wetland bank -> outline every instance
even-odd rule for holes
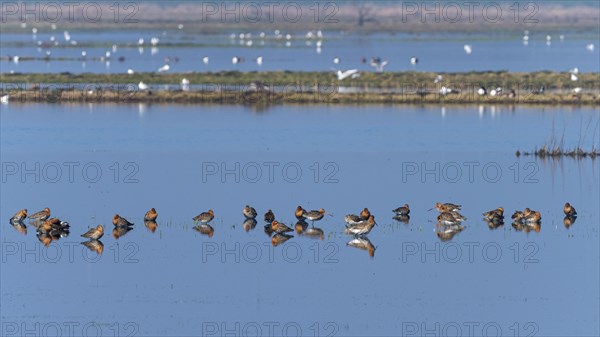
[[[579,74],[577,84],[573,85],[568,73],[546,72],[522,73],[494,72],[445,73],[409,72],[365,73],[358,78],[339,81],[334,74],[327,72],[255,72],[224,71],[213,73],[173,73],[167,74],[145,73],[123,74],[73,74],[69,73],[49,74],[0,74],[1,89],[0,94],[9,96],[12,102],[92,102],[129,103],[202,103],[245,104],[368,104],[378,103],[399,104],[504,104],[573,104],[600,105],[600,83],[597,74]],[[485,95],[478,91],[486,89]]]

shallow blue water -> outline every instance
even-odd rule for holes
[[[242,335],[297,335],[416,335],[433,330],[436,335],[481,334],[524,335],[598,335],[598,294],[600,171],[597,160],[541,160],[513,155],[516,149],[533,149],[554,135],[569,147],[579,144],[579,133],[588,135],[581,143],[587,149],[598,140],[598,109],[570,107],[444,107],[394,106],[275,106],[259,112],[251,107],[195,105],[2,105],[0,123],[2,178],[0,218],[2,323],[3,335],[22,335],[26,329],[37,329],[38,336],[56,326],[72,326],[75,332],[129,335]],[[269,208],[290,227],[296,222],[292,212],[298,204],[308,209],[325,208],[331,215],[314,224],[324,231],[322,240],[297,235],[275,248],[263,230],[262,214]],[[34,212],[48,206],[57,217],[71,222],[71,234],[45,248],[35,236],[35,228],[28,226],[26,236],[12,228],[7,219],[22,207]],[[516,231],[509,222],[494,231],[479,219],[482,212],[502,205],[508,214],[527,206],[542,212],[540,231]],[[345,245],[353,238],[343,233],[343,215],[369,207],[379,223],[368,237],[375,249],[373,258],[368,252]],[[436,236],[435,211],[428,211],[437,201],[462,203],[466,229],[445,243]],[[105,224],[104,251],[100,257],[81,245],[79,235],[97,223]],[[192,217],[208,208],[215,210],[214,237],[203,236],[193,229]],[[116,212],[136,223],[135,229],[119,239],[113,238],[110,220]],[[246,233],[241,210],[248,203],[259,212],[258,226]],[[563,223],[562,206],[568,200],[578,209],[579,218],[567,229]],[[393,220],[391,209],[408,202],[412,211],[408,225]],[[152,206],[160,213],[154,234],[143,225],[142,216]]]
[[[347,34],[335,31],[325,32],[321,53],[317,53],[316,40],[309,40],[297,34],[290,40],[291,46],[286,46],[287,41],[274,39],[271,32],[267,32],[267,38],[263,40],[258,37],[259,32],[253,32],[252,46],[246,46],[247,40],[230,39],[229,34],[219,35],[197,35],[176,31],[126,31],[95,34],[80,32],[71,32],[72,39],[77,40],[79,45],[66,47],[61,31],[39,32],[34,40],[31,34],[3,34],[0,46],[2,55],[43,58],[48,50],[53,58],[63,57],[76,59],[67,61],[44,61],[2,62],[1,72],[67,72],[124,73],[130,68],[138,72],[155,71],[165,64],[165,57],[174,60],[176,56],[180,61],[170,61],[171,72],[196,72],[229,70],[256,71],[288,70],[295,71],[325,71],[356,68],[362,71],[374,71],[370,65],[361,63],[361,58],[379,57],[389,61],[386,71],[404,71],[408,70],[440,72],[495,71],[501,70],[527,72],[532,71],[565,71],[577,67],[583,72],[600,72],[597,51],[587,51],[586,46],[593,43],[596,47],[600,44],[598,35],[592,32],[583,34],[573,32],[549,33],[553,38],[548,45],[546,39],[547,32],[531,32],[528,45],[524,45],[521,35],[500,35],[493,39],[488,36],[460,34],[379,34],[369,35]],[[91,59],[103,57],[114,43],[118,46],[108,63]],[[55,47],[38,49],[37,42],[49,43],[52,35],[60,44]],[[152,36],[159,37],[163,44],[159,43],[153,54],[149,41]],[[138,50],[137,41],[142,36],[146,42],[142,51]],[[243,57],[246,62],[235,64],[231,61],[234,56]],[[468,56],[464,50],[464,44],[472,45],[473,53]],[[409,61],[414,55],[420,62],[414,67]],[[83,50],[87,53],[87,61],[78,60]],[[254,59],[263,56],[263,65],[258,65]],[[209,63],[205,64],[201,61],[204,56],[209,56]],[[332,63],[335,57],[342,59],[339,64]],[[117,60],[121,56],[126,58],[122,63]],[[564,35],[564,40],[559,40],[559,35]]]

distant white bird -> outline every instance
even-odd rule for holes
[[[202,57],[204,58],[202,59],[204,64],[208,64],[209,62],[209,58],[208,56],[204,56],[206,57]]]
[[[85,58],[87,56],[87,52],[86,51],[82,51],[81,54],[81,56]]]
[[[239,57],[236,56],[232,58],[232,64],[237,64],[241,62],[243,60]]]
[[[139,38],[138,43],[139,46],[144,45],[145,41],[144,38]]]
[[[495,88],[497,89],[492,89],[490,92],[490,96],[499,96],[502,92],[502,88],[500,87]]]
[[[150,41],[151,45],[154,46],[158,45],[159,41],[160,41],[158,37],[152,37]]]
[[[450,88],[448,88],[444,86],[442,86],[440,90],[441,91],[439,91],[442,96],[445,96],[453,92],[454,91]]]
[[[184,26],[183,24],[179,24],[178,27],[179,30],[181,30],[185,27]]]
[[[112,53],[116,53],[116,52],[118,48],[119,47],[115,44],[113,44],[112,47]]]
[[[472,46],[467,44],[465,45],[464,46],[464,50],[466,53],[467,54],[471,54],[472,52]]]
[[[262,65],[263,63],[263,58],[264,57],[260,56],[256,58],[256,62],[258,65]]]
[[[388,61],[387,60],[383,61],[378,57],[376,58],[372,58],[370,64],[371,66],[375,68],[375,71],[380,73],[383,72],[384,68],[388,63]]]
[[[261,32],[259,35],[260,38],[263,39],[264,39],[266,35],[265,32]]]
[[[561,42],[564,41],[565,37],[564,35],[560,35],[559,38]]]
[[[582,88],[580,87],[575,87],[577,88],[573,88],[572,91],[576,94],[580,94],[582,92]]]
[[[1,97],[0,98],[0,103],[3,104],[8,104],[9,102],[9,95],[5,95]]]
[[[350,69],[352,70],[340,71],[342,70],[337,70],[336,74],[339,81],[343,80],[349,77],[356,78],[360,76],[358,69]]]
[[[111,52],[110,51],[106,51],[105,56],[106,58],[110,58],[111,56]]]
[[[574,68],[569,70],[569,73],[574,74],[578,74],[579,72],[579,71],[578,67],[576,67]]]
[[[180,85],[181,85],[181,89],[184,91],[189,91],[190,89],[190,81],[188,79],[184,78],[183,78]]]
[[[335,64],[339,64],[341,60],[339,59],[341,58],[337,57],[333,59],[333,63]]]
[[[593,43],[589,44],[586,47],[587,50],[590,51],[594,51],[595,47]]]
[[[160,72],[165,72],[170,70],[170,65],[166,64],[164,65],[157,70],[160,74]]]
[[[549,35],[547,35],[546,38],[547,41],[551,41],[552,39],[553,38]]]
[[[577,75],[576,75],[572,73],[570,76],[571,81],[578,81],[578,79]]]
[[[17,64],[19,63],[20,57],[18,56],[13,56],[13,61],[16,65]]]
[[[139,82],[138,86],[139,90],[148,90],[149,88],[149,86],[141,81],[142,82]]]
[[[68,31],[64,31],[64,38],[66,42],[67,40],[67,42],[71,40],[71,37]]]
[[[127,74],[131,75],[135,73],[133,69],[129,68],[127,71]]]
[[[524,36],[523,37],[524,42],[525,41],[529,41],[529,37],[530,36],[526,35]]]
[[[418,62],[418,58],[416,57],[411,57],[410,62],[413,66],[417,65]]]
[[[439,83],[443,81],[443,76],[441,75],[436,75],[435,80],[434,78],[434,83]]]
[[[248,89],[249,92],[267,91],[269,90],[269,86],[265,83],[260,81],[254,81],[249,84]]]
[[[291,34],[286,34],[286,40],[291,40],[292,37]]]
[[[485,88],[481,87],[477,90],[478,95],[483,96],[487,94],[487,92]]]
[[[247,44],[245,45],[249,47],[253,45],[253,41],[252,40],[248,40],[246,43]]]
[[[37,35],[38,29],[34,27],[33,29],[32,27],[32,32],[35,36],[36,33]]]

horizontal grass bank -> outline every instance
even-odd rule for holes
[[[13,102],[45,102],[180,103],[259,104],[476,104],[573,104],[600,105],[600,74],[594,73],[578,74],[578,81],[572,81],[569,73],[549,72],[516,73],[501,71],[495,72],[443,73],[413,72],[361,73],[361,77],[339,81],[333,72],[248,72],[224,71],[224,72],[101,74],[86,73],[82,74],[61,73],[55,74],[0,74],[0,93]],[[184,78],[189,81],[189,90],[182,90],[179,85]],[[483,96],[479,93],[481,86],[487,90]],[[140,81],[145,84],[143,91],[139,86]]]
[[[549,71],[533,72],[512,72],[504,71],[449,73],[415,72],[386,72],[382,73],[366,72],[361,72],[358,78],[338,81],[335,73],[329,72],[266,71],[259,72],[220,71],[222,72],[157,73],[148,72],[129,74],[106,74],[84,73],[80,74],[64,73],[26,73],[4,74],[0,75],[0,83],[98,83],[127,84],[143,82],[147,84],[179,84],[184,77],[194,84],[247,85],[253,82],[263,82],[272,86],[300,85],[304,86],[329,85],[352,87],[385,88],[400,88],[412,85],[429,87],[444,86],[459,89],[466,86],[504,87],[505,91],[511,88],[515,89],[526,86],[531,87],[532,91],[543,86],[547,89],[558,89],[579,87],[593,89],[600,89],[600,73],[585,73],[579,74],[577,83],[572,81],[568,72],[553,72]],[[435,78],[440,74],[444,79],[438,83],[434,83]]]
[[[20,90],[18,91],[2,92],[1,95],[9,95],[8,102],[13,103],[116,103],[120,104],[137,103],[192,104],[260,105],[264,106],[286,104],[344,104],[348,105],[369,104],[438,104],[451,105],[486,104],[495,105],[499,104],[516,105],[595,105],[600,106],[600,96],[589,94],[585,95],[553,94],[517,96],[513,98],[505,97],[482,97],[475,95],[442,96],[435,93],[426,94],[418,93],[390,94],[364,93],[342,93],[302,92],[285,94],[268,92],[247,92],[225,91],[218,92],[196,91],[114,91],[110,90],[92,91],[64,90]]]

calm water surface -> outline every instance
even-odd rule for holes
[[[3,61],[0,72],[43,72],[47,73],[64,72],[125,73],[130,68],[139,72],[155,71],[165,64],[165,57],[170,59],[170,72],[192,72],[233,70],[246,71],[272,71],[279,70],[302,71],[330,71],[333,67],[337,69],[358,69],[362,71],[374,71],[369,65],[360,63],[361,58],[379,57],[390,62],[385,71],[425,71],[440,72],[495,71],[503,70],[524,72],[537,71],[566,71],[577,66],[581,72],[599,72],[598,53],[600,38],[596,32],[583,33],[575,32],[552,33],[532,31],[527,46],[523,42],[523,36],[516,34],[499,34],[491,38],[487,35],[451,33],[423,34],[378,34],[368,35],[352,34],[336,31],[326,32],[319,53],[316,46],[318,40],[295,34],[290,41],[274,38],[273,33],[268,31],[266,39],[259,39],[259,32],[252,32],[252,45],[248,46],[248,39],[230,38],[229,34],[215,35],[201,35],[178,31],[125,31],[105,33],[70,32],[71,38],[79,43],[75,47],[63,39],[63,30],[49,31],[40,31],[35,37],[28,32],[3,34],[0,44],[2,56],[35,57],[36,61],[22,61],[18,63]],[[148,42],[152,36],[160,38],[161,42],[153,49]],[[104,62],[91,60],[105,56],[106,51],[111,51],[111,58]],[[49,50],[52,59],[65,58],[69,60],[48,61],[42,60]],[[467,55],[464,50],[465,43],[472,46],[473,54]],[[244,62],[235,64],[231,61],[234,56],[245,58]],[[412,56],[419,58],[419,63],[413,67],[409,61]],[[145,38],[146,44],[140,49],[137,44],[139,38]],[[59,46],[45,47],[50,45],[52,36],[58,41]],[[80,60],[82,50],[87,52],[87,61]],[[258,56],[263,56],[263,65],[258,65],[255,61]],[[595,51],[585,49],[588,44],[595,44]],[[333,64],[333,58],[341,58],[340,64]],[[202,58],[209,56],[209,63],[204,65]],[[548,34],[553,38],[549,43],[545,38]],[[112,44],[117,45],[117,50],[112,52]],[[119,56],[126,59],[122,62],[118,61]]]
[[[274,107],[261,111],[241,106],[129,105],[9,105],[1,106],[0,125],[2,173],[0,241],[2,245],[1,283],[2,335],[23,335],[26,329],[37,329],[37,334],[70,324],[77,334],[129,335],[147,336],[154,335],[284,335],[419,335],[464,335],[599,335],[599,285],[600,162],[588,159],[551,161],[515,156],[516,149],[533,149],[554,135],[568,146],[598,144],[598,108],[542,107],[299,106]],[[323,230],[322,238],[297,235],[275,248],[263,230],[262,214],[269,208],[290,227],[296,222],[292,212],[298,204],[308,209],[325,208],[331,215],[313,225]],[[37,238],[30,224],[25,235],[7,222],[18,209],[26,208],[32,213],[48,206],[56,216],[71,223],[71,234],[45,247]],[[542,226],[528,231],[514,229],[509,222],[493,230],[479,218],[482,212],[503,205],[509,217],[514,210],[529,207],[542,212]],[[346,245],[353,238],[343,232],[343,215],[369,207],[379,223],[368,237],[375,254]],[[437,201],[461,203],[467,219],[464,230],[445,242],[436,235],[435,211],[428,211]],[[85,248],[79,235],[100,222],[107,227],[101,256]],[[192,216],[208,209],[216,210],[212,238],[193,230]],[[115,212],[135,222],[134,230],[115,240],[110,221]],[[251,204],[260,212],[257,226],[246,233],[241,212],[244,204]],[[392,219],[391,209],[408,202],[412,211],[408,225]],[[564,226],[562,207],[567,200],[578,209],[579,217],[572,226]],[[152,206],[159,212],[158,226],[154,233],[145,227],[141,217]]]

